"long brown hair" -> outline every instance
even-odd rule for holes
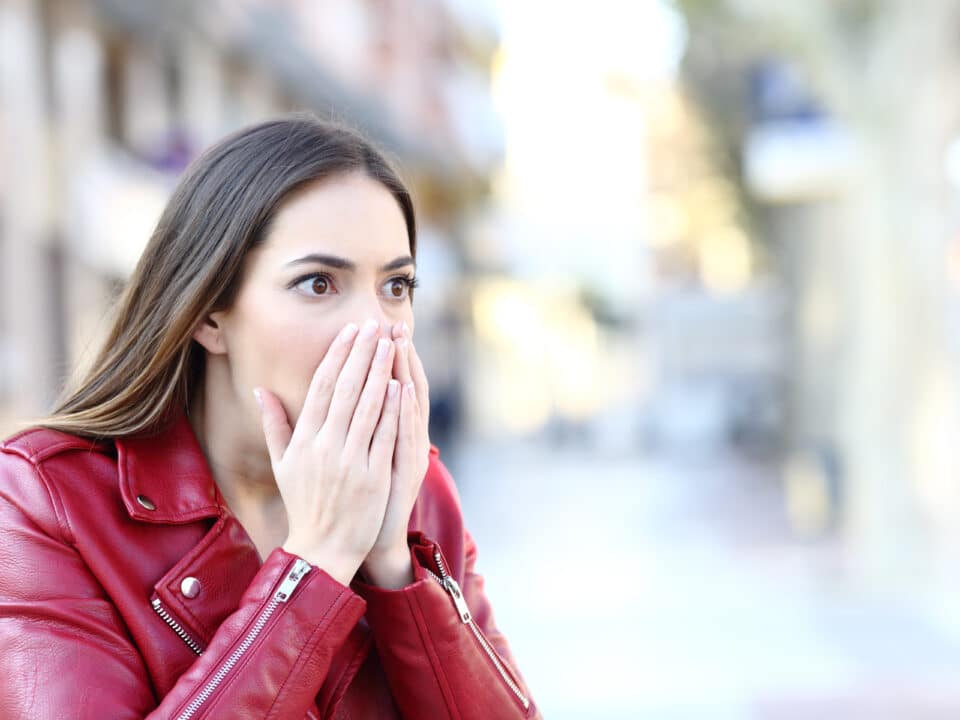
[[[51,414],[37,424],[86,437],[119,437],[156,431],[179,409],[185,409],[204,370],[205,350],[191,338],[197,324],[208,312],[229,307],[237,291],[244,257],[263,240],[270,222],[285,197],[306,184],[340,174],[360,171],[383,184],[397,200],[405,219],[412,256],[416,251],[416,228],[413,204],[405,186],[382,153],[355,130],[308,115],[298,115],[259,124],[236,132],[209,149],[189,167],[175,189],[119,301],[116,319],[91,368],[75,386],[67,389]]]

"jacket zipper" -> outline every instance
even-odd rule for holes
[[[439,575],[427,569],[430,574],[448,593],[452,597],[455,607],[462,622],[468,626],[482,648],[490,659],[505,683],[521,703],[525,710],[529,709],[530,702],[510,675],[495,650],[486,639],[474,621],[458,584],[454,578],[448,574],[439,551],[435,549],[434,556]]]
[[[191,636],[186,631],[163,607],[160,599],[158,598],[152,600],[152,606],[154,610],[164,621],[197,656],[202,655],[202,650],[200,644]]]
[[[281,603],[286,603],[301,580],[313,566],[298,557],[293,565],[236,649],[232,652],[202,689],[178,716],[177,720],[190,720],[210,697],[253,644]]]

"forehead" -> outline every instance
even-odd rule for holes
[[[263,255],[284,262],[309,253],[329,253],[353,260],[359,265],[366,263],[377,264],[409,253],[409,243],[404,216],[396,199],[384,185],[361,172],[334,176],[309,184],[285,200],[275,214],[262,247]]]

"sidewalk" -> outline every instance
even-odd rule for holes
[[[528,444],[466,447],[449,461],[461,491],[468,524],[479,545],[478,570],[485,575],[499,625],[507,636],[547,719],[766,720],[881,718],[919,720],[960,717],[960,689],[955,680],[960,661],[960,638],[952,637],[925,615],[921,595],[875,596],[851,585],[839,548],[825,544],[805,544],[792,539],[782,515],[778,481],[772,469],[748,465],[731,457],[684,463],[672,458],[591,459],[587,453]]]

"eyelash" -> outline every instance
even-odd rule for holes
[[[407,286],[407,295],[403,298],[390,298],[398,302],[409,298],[413,290],[419,286],[419,282],[418,278],[410,274],[393,276],[385,282],[388,283],[395,281],[401,281]],[[321,278],[332,284],[334,279],[328,273],[322,272],[314,272],[299,277],[295,279],[288,285],[288,289],[292,289],[300,285],[306,281]],[[322,297],[322,295],[315,295],[315,297]]]

